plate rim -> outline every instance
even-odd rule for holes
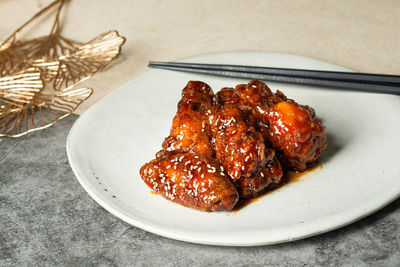
[[[238,247],[270,245],[294,241],[325,233],[349,225],[370,215],[383,208],[400,197],[400,190],[396,193],[378,201],[370,201],[365,203],[375,203],[379,202],[379,205],[366,205],[362,208],[358,207],[349,209],[343,212],[332,215],[321,217],[316,220],[310,220],[314,222],[311,233],[303,234],[304,230],[287,238],[272,238],[272,240],[246,241],[227,242],[222,240],[216,240],[210,241],[206,239],[193,236],[187,236],[179,232],[172,232],[160,229],[152,224],[145,223],[140,220],[130,217],[119,209],[100,197],[91,189],[89,184],[85,183],[85,177],[80,173],[78,165],[74,163],[71,137],[76,128],[85,114],[90,113],[93,109],[115,93],[124,90],[128,85],[146,77],[157,70],[152,69],[127,81],[113,90],[87,109],[73,124],[67,136],[66,145],[67,158],[75,176],[80,184],[89,195],[93,199],[106,210],[118,218],[129,224],[154,234],[176,240],[200,244],[223,246],[234,246]],[[199,56],[228,53],[258,53],[279,55],[286,56],[294,56],[326,63],[340,67],[350,72],[355,71],[341,65],[314,58],[291,53],[287,53],[264,51],[223,51],[201,54],[177,59],[176,61],[181,61]],[[331,222],[342,221],[342,223],[327,223],[328,227],[314,227],[319,222],[322,226],[321,221],[325,221],[329,218]],[[345,213],[351,214],[346,216],[347,220],[343,219]],[[353,211],[358,209],[358,212]]]

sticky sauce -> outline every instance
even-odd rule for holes
[[[267,195],[280,191],[285,185],[295,183],[301,182],[304,179],[311,173],[313,173],[321,169],[322,169],[322,164],[318,162],[316,162],[306,170],[302,172],[288,171],[286,171],[283,178],[281,183],[278,187],[268,190],[257,197],[245,199],[240,199],[238,203],[232,211],[227,213],[228,216],[234,215],[248,205],[252,203],[256,202]]]
[[[256,202],[262,198],[266,196],[275,192],[278,192],[286,185],[300,182],[307,177],[310,173],[314,173],[319,170],[323,168],[322,163],[316,162],[306,170],[302,172],[286,171],[282,180],[281,184],[277,187],[270,189],[256,197],[252,198],[244,199],[240,199],[233,210],[227,212],[227,216],[232,216],[250,204]],[[149,192],[154,195],[159,195],[159,193],[154,191]],[[194,210],[203,212],[205,211],[195,209]]]
[[[309,175],[307,174],[313,173],[321,169],[322,169],[322,164],[318,162],[316,162],[306,170],[302,172],[298,172],[292,171],[286,172],[284,176],[281,184],[277,189],[286,184],[291,183],[296,183],[301,181],[303,177]]]

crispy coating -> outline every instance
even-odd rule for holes
[[[280,184],[283,174],[282,166],[301,171],[306,169],[308,164],[316,160],[327,144],[325,129],[312,108],[298,104],[279,91],[273,93],[264,82],[254,80],[247,84],[242,84],[232,88],[224,88],[215,95],[209,86],[202,82],[190,81],[184,89],[178,107],[177,113],[173,120],[170,134],[162,144],[163,149],[156,154],[156,158],[141,168],[140,175],[146,184],[165,198],[185,206],[207,211],[224,211],[233,209],[239,198],[253,197]]]
[[[211,126],[212,132],[214,136],[214,145],[216,153],[216,158],[235,182],[243,176],[249,177],[256,171],[259,165],[262,165],[271,159],[265,157],[267,153],[263,138],[261,134],[256,132],[253,127],[248,127],[245,122],[240,110],[237,106],[227,95],[234,90],[227,88],[223,88],[217,95],[218,103],[217,114]]]
[[[217,102],[218,104],[217,115],[211,127],[215,139],[214,144],[217,159],[237,185],[241,197],[247,197],[254,196],[269,186],[279,184],[282,177],[282,172],[280,164],[275,155],[275,150],[265,147],[263,135],[257,132],[252,126],[248,124],[250,119],[238,108],[238,99],[231,88],[225,88],[217,93]]]
[[[272,160],[268,162],[266,166],[252,176],[248,177],[243,177],[236,182],[236,185],[238,189],[240,196],[244,198],[254,197],[265,191],[266,189],[270,189],[274,188],[280,184],[282,180],[283,174],[282,168],[280,162],[275,155]]]
[[[209,86],[202,82],[194,81],[190,81],[183,90],[181,99],[178,105],[178,110],[176,116],[174,117],[171,129],[170,134],[164,141],[162,146],[167,151],[172,151],[176,150],[184,152],[191,152],[211,157],[214,155],[214,149],[212,145],[210,135],[211,135],[208,121],[208,117],[214,112],[214,104],[215,106],[214,94]]]
[[[163,151],[157,154],[157,158],[146,164],[141,168],[140,173],[142,178],[148,186],[166,198],[182,205],[206,211],[222,211],[231,210],[236,204],[239,198],[238,192],[229,178],[223,172],[219,164],[212,159],[204,156],[198,156],[192,153],[171,153]]]
[[[273,147],[279,151],[284,165],[298,171],[302,171],[306,169],[308,165],[317,159],[322,151],[326,148],[327,144],[325,129],[321,122],[316,116],[315,112],[311,107],[297,104],[294,100],[288,99],[282,92],[278,91],[274,94],[265,83],[258,80],[254,80],[245,85],[239,85],[234,89],[240,100],[239,106],[244,110],[251,111],[258,121],[257,125],[261,130],[266,138]]]

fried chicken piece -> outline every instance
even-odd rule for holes
[[[240,178],[236,183],[240,196],[244,198],[254,197],[265,191],[266,189],[270,189],[274,188],[280,184],[282,180],[283,174],[282,168],[280,162],[275,155],[272,160],[260,171],[255,173],[253,176]]]
[[[255,195],[270,185],[279,183],[282,177],[282,173],[279,162],[275,157],[275,151],[266,147],[264,141],[262,134],[256,132],[254,128],[246,124],[246,117],[238,107],[238,99],[231,88],[223,88],[217,95],[217,101],[218,105],[217,114],[212,124],[211,128],[214,135],[214,145],[217,159],[226,170],[232,179],[238,186],[241,197],[249,197]]]
[[[273,93],[264,82],[254,80],[246,85],[239,85],[234,89],[225,87],[215,96],[208,84],[191,80],[184,89],[170,133],[163,143],[163,150],[156,154],[155,159],[141,167],[140,174],[146,184],[164,197],[182,205],[206,211],[215,211],[232,210],[240,197],[253,197],[266,190],[280,184],[283,174],[280,161],[286,166],[295,170],[305,170],[308,164],[316,160],[327,144],[325,130],[312,108],[298,104],[279,91]]]
[[[157,158],[146,164],[140,169],[140,174],[145,183],[151,188],[162,195],[165,198],[185,206],[206,211],[222,211],[231,210],[236,204],[239,198],[237,190],[231,181],[222,171],[221,166],[212,159],[202,156],[198,156],[192,153],[171,153],[163,151],[157,154]]]
[[[178,110],[176,116],[174,117],[171,129],[170,134],[164,141],[162,146],[167,151],[172,151],[177,150],[183,152],[193,152],[197,154],[212,157],[214,154],[214,149],[211,142],[211,134],[208,119],[211,114],[213,114],[215,105],[214,94],[209,86],[203,82],[195,81],[190,81],[183,90],[181,99],[178,105]]]
[[[326,133],[321,121],[317,118],[314,109],[308,106],[298,104],[293,100],[287,98],[282,92],[278,91],[274,94],[265,83],[258,80],[253,80],[246,85],[242,84],[235,87],[235,92],[240,99],[239,105],[241,109],[251,111],[258,121],[257,125],[271,145],[280,152],[282,162],[288,167],[298,171],[302,171],[306,169],[307,165],[315,161],[327,146]]]
[[[235,182],[243,176],[251,176],[257,170],[258,166],[263,164],[270,159],[265,157],[266,151],[262,135],[256,132],[253,127],[248,127],[244,121],[241,111],[233,101],[232,96],[233,90],[229,88],[223,88],[217,95],[217,100],[219,105],[217,109],[217,115],[213,121],[211,127],[214,139],[214,145],[216,153],[216,158]]]

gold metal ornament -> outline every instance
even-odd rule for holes
[[[78,83],[87,79],[108,65],[113,59],[119,55],[122,44],[125,42],[125,38],[121,37],[116,31],[110,31],[102,34],[87,43],[80,46],[72,53],[68,55],[59,56],[60,67],[58,69],[54,82],[54,88],[59,91],[63,88],[70,88]]]
[[[33,97],[43,89],[43,83],[41,79],[41,74],[36,68],[33,68],[18,72],[12,75],[6,76],[0,78],[0,101],[4,101],[8,100],[8,103],[16,104],[17,105],[29,103],[33,98]],[[6,107],[4,105],[0,106],[0,110],[2,110]]]
[[[85,100],[93,93],[91,88],[71,89],[78,83],[89,78],[105,67],[120,54],[121,47],[125,41],[124,37],[120,36],[117,31],[108,31],[85,43],[69,39],[60,34],[60,13],[67,0],[56,0],[37,13],[19,28],[8,38],[4,42],[0,42],[0,136],[18,137],[30,132],[48,127],[69,115]],[[27,40],[18,40],[18,34],[30,23],[56,7],[55,19],[49,35]]]
[[[54,124],[58,121],[68,116],[85,100],[92,94],[92,89],[88,88],[80,88],[78,89],[69,89],[52,94],[40,93],[35,95],[30,102],[21,104],[15,103],[17,102],[12,103],[0,97],[0,136],[13,137],[19,137],[28,133],[46,128]],[[2,111],[1,107],[5,106],[7,110]]]

